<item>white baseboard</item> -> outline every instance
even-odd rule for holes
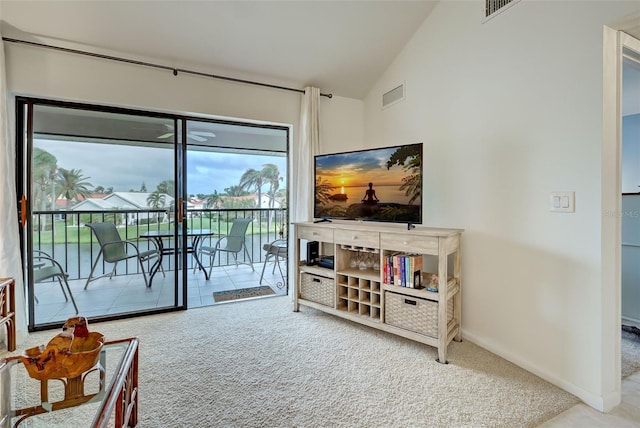
[[[558,377],[542,368],[535,365],[530,361],[526,360],[489,340],[477,336],[463,328],[462,331],[463,340],[468,340],[507,360],[532,373],[560,388],[580,398],[584,403],[597,410],[603,412],[609,411],[621,403],[621,395],[620,391],[615,391],[603,397],[596,395],[581,388],[576,385]]]
[[[640,320],[634,318],[623,316],[622,317],[622,324],[625,325],[634,326],[632,327],[640,328]]]

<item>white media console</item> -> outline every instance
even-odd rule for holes
[[[438,348],[438,361],[446,363],[448,344],[453,340],[461,340],[461,254],[460,243],[463,229],[445,229],[397,224],[349,221],[327,223],[295,222],[294,257],[297,262],[294,285],[294,312],[304,305]],[[320,256],[334,256],[334,268],[306,264],[306,250],[308,242],[317,242]],[[420,278],[424,288],[410,287],[420,280],[410,270],[420,266]],[[437,291],[426,290],[428,285],[437,286]],[[390,271],[395,270],[393,282]],[[397,285],[403,281],[405,286]],[[400,281],[399,276],[407,280]]]

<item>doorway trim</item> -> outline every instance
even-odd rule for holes
[[[621,172],[622,134],[621,126],[622,118],[622,75],[623,53],[626,48],[640,53],[640,41],[622,31],[637,27],[637,18],[627,19],[616,29],[607,26],[603,27],[603,111],[602,134],[602,176],[601,199],[602,203],[601,224],[601,258],[602,308],[601,312],[602,328],[600,332],[601,348],[601,403],[588,403],[601,411],[608,412],[621,403],[621,396],[621,252],[622,238],[621,234],[622,196]]]

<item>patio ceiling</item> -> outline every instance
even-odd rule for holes
[[[34,119],[34,133],[37,138],[54,140],[77,141],[99,143],[162,147],[172,150],[174,137],[168,133],[173,130],[174,122],[172,118],[144,116],[77,109],[54,106],[38,105],[35,110]],[[262,150],[267,149],[283,151],[282,142],[286,135],[286,130],[245,125],[196,120],[188,120],[187,124],[188,134],[195,132],[198,140],[187,139],[193,149],[205,150],[215,146],[217,151],[226,148],[232,151],[237,148]]]

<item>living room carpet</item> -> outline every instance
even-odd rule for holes
[[[219,302],[232,300],[243,299],[262,296],[271,295],[275,294],[275,292],[271,287],[267,286],[260,286],[256,287],[238,289],[219,291],[213,292],[214,301]]]
[[[453,342],[449,348],[449,364],[438,364],[435,348],[351,322],[305,307],[298,313],[293,312],[290,297],[284,296],[267,299],[256,299],[177,312],[89,325],[90,330],[103,333],[107,341],[134,335],[140,337],[139,384],[139,427],[485,427],[534,427],[579,402],[577,398],[469,341]],[[57,331],[32,333],[19,350],[47,342]],[[62,425],[50,423],[46,426],[88,426],[68,416]],[[36,416],[22,426],[40,426]]]

